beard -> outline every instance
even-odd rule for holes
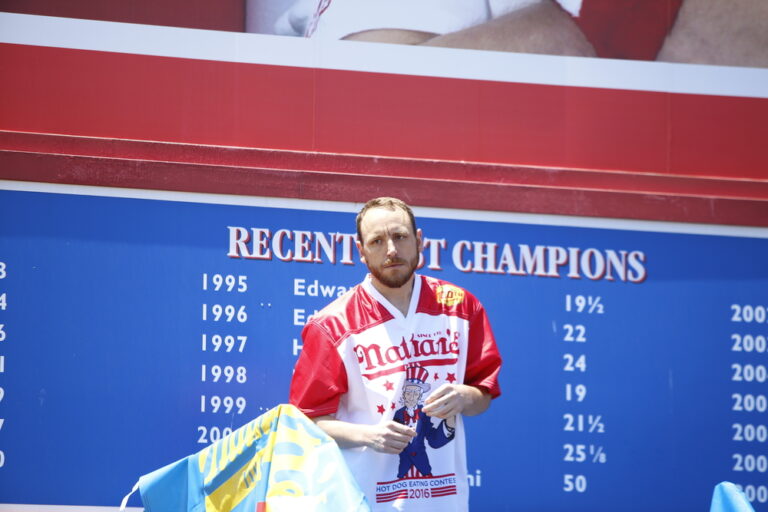
[[[419,259],[418,253],[413,259],[409,261],[404,259],[397,258],[392,260],[386,260],[381,266],[368,266],[369,270],[374,277],[381,283],[390,288],[400,288],[409,281],[418,265]],[[384,273],[388,271],[387,265],[402,264],[406,267],[397,270],[396,272],[391,271]]]

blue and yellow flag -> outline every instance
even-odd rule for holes
[[[137,484],[146,512],[222,512],[339,511],[365,512],[370,510],[363,493],[356,484],[335,442],[292,405],[280,405],[255,419],[224,438],[199,452],[141,477]]]

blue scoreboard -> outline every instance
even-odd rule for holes
[[[355,251],[354,204],[54,186],[9,186],[0,191],[0,504],[116,506],[139,476],[199,450],[288,398],[291,371],[302,346],[300,332],[308,316],[362,280],[366,270]],[[470,289],[486,305],[504,361],[501,379],[502,394],[484,415],[466,419],[472,511],[706,511],[714,485],[725,480],[739,484],[758,512],[768,507],[768,230],[416,208],[417,221],[426,236],[421,271]]]

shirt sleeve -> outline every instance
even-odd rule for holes
[[[469,341],[466,370],[464,384],[480,388],[488,392],[494,399],[501,394],[498,378],[502,362],[487,315],[483,307],[478,304],[478,309],[470,319]]]
[[[343,362],[326,330],[320,326],[310,321],[302,331],[303,347],[295,367],[291,382],[289,402],[310,417],[314,417],[336,413],[341,395],[347,392],[347,376]]]

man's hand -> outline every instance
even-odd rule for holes
[[[416,435],[416,431],[412,428],[393,421],[389,421],[382,424],[370,426],[368,434],[369,441],[366,444],[377,452],[393,454],[398,454],[402,452],[408,444]]]
[[[443,384],[433,393],[426,399],[424,408],[422,409],[425,414],[442,419],[448,419],[458,414],[471,415],[479,414],[483,412],[488,408],[491,399],[490,395],[475,387],[461,384]]]
[[[414,429],[393,421],[372,425],[355,424],[338,420],[331,415],[314,418],[315,423],[324,431],[337,442],[340,447],[344,448],[366,446],[378,452],[392,454],[400,454],[416,434]]]

